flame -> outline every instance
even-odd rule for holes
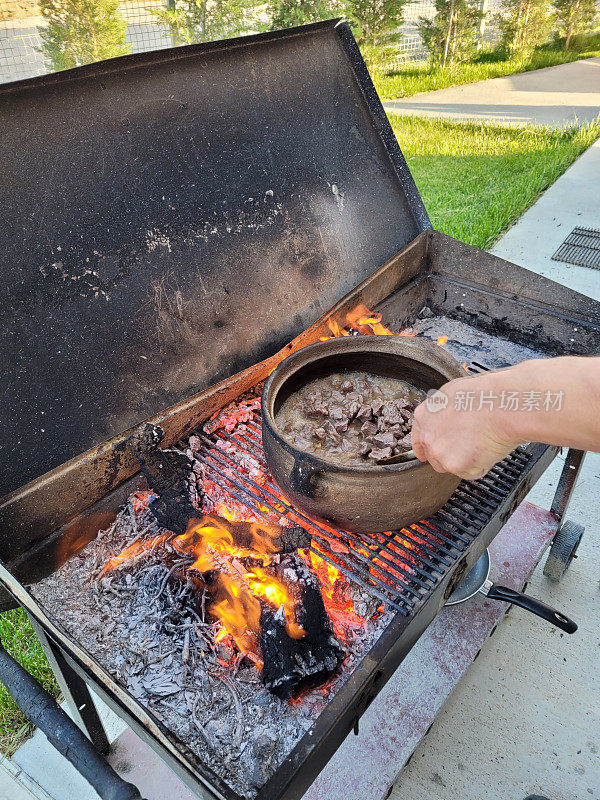
[[[327,324],[334,337],[349,336],[349,332],[342,328],[340,326],[335,319],[331,318],[327,319]]]
[[[210,583],[210,590],[213,601],[208,607],[209,612],[221,622],[221,630],[215,640],[221,643],[227,636],[231,637],[241,652],[253,654],[255,662],[259,661],[258,634],[260,630],[261,602],[283,612],[288,634],[293,638],[302,638],[306,633],[296,619],[296,599],[285,584],[268,569],[276,549],[273,542],[273,531],[266,526],[255,523],[249,523],[250,537],[245,547],[237,544],[228,523],[235,521],[235,513],[219,503],[220,509],[227,514],[228,520],[205,514],[201,519],[191,520],[185,533],[178,535],[170,533],[135,542],[107,562],[101,573],[100,577],[168,541],[173,549],[194,559],[188,569],[203,576],[212,571],[216,572],[215,581]],[[244,558],[252,558],[253,565],[248,568],[242,563]]]
[[[351,311],[346,314],[346,319],[349,325],[356,330],[360,330],[365,327],[369,329],[367,333],[379,335],[394,335],[392,331],[386,327],[381,323],[382,317],[381,313],[372,312],[363,304],[359,304]]]
[[[169,533],[167,534],[155,536],[145,540],[135,541],[116,556],[110,559],[99,574],[98,579],[104,577],[108,572],[116,569],[125,563],[134,560],[168,540],[173,535]]]
[[[369,334],[381,335],[418,336],[417,332],[407,329],[402,330],[397,334],[382,324],[382,315],[378,312],[373,312],[365,305],[360,303],[353,309],[345,314],[345,321],[346,325],[342,327],[335,318],[328,318],[327,324],[333,336],[334,337],[347,336],[351,335],[349,328],[364,335],[371,335]],[[320,341],[325,341],[332,337],[322,336]]]
[[[442,335],[444,336],[439,336],[437,339],[437,344],[441,346],[445,345],[446,344],[448,340],[448,336]]]

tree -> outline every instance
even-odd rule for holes
[[[433,19],[420,18],[418,26],[420,33],[433,61],[443,67],[468,59],[473,55],[476,48],[476,28],[482,17],[482,13],[476,0],[435,0],[436,13]]]
[[[271,26],[273,30],[305,24],[334,17],[342,11],[342,3],[334,0],[273,0],[269,4],[269,14],[271,21]]]
[[[498,22],[502,35],[502,41],[505,48],[509,53],[527,54],[535,47],[546,41],[550,33],[552,22],[550,0],[504,0],[501,14],[498,18]]]
[[[126,23],[120,16],[118,10],[118,0],[40,0],[40,9],[42,17],[48,22],[47,27],[39,29],[42,45],[40,49],[48,61],[51,69],[57,71],[126,54],[130,51],[130,46],[125,43]]]
[[[189,44],[216,40],[251,32],[258,32],[267,26],[259,20],[259,11],[262,4],[257,0],[169,0],[168,8],[152,11],[170,28],[174,44]]]
[[[598,18],[598,5],[596,0],[554,0],[554,5],[559,31],[565,38],[565,50],[569,50],[573,36],[580,33],[586,33],[590,31]]]
[[[400,30],[403,22],[403,13],[404,7],[409,0],[349,0],[347,7],[347,14],[352,25],[355,36],[367,61],[371,63],[382,62],[389,58],[401,38]]]

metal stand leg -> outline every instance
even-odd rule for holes
[[[555,581],[560,581],[576,555],[578,547],[584,534],[584,527],[566,518],[566,514],[573,490],[582,467],[585,455],[584,451],[569,449],[559,481],[551,509],[558,522],[558,527],[551,546],[543,571],[546,577]]]
[[[61,651],[46,635],[44,631],[33,618],[29,616],[32,625],[46,655],[74,720],[100,753],[107,754],[110,748],[110,743],[107,736],[86,683],[82,679],[69,665]]]
[[[564,464],[552,504],[551,510],[556,516],[559,523],[559,527],[565,516],[572,494],[575,485],[585,458],[585,451],[569,449]]]

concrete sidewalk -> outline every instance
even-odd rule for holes
[[[585,123],[594,120],[600,112],[600,57],[596,57],[548,68],[415,95],[408,98],[384,102],[386,112],[449,119],[491,121],[499,124],[520,125],[530,124],[560,127],[576,122]]]

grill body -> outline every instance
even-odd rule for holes
[[[463,482],[443,509],[420,525],[369,540],[359,534],[334,533],[350,550],[343,559],[329,548],[318,525],[310,525],[319,554],[396,611],[391,623],[304,736],[259,793],[260,800],[299,799],[441,607],[557,453],[557,448],[531,444],[517,450],[480,482]],[[327,318],[342,317],[359,302],[381,311],[388,325],[397,329],[410,325],[419,309],[428,304],[436,312],[477,323],[481,331],[493,331],[499,313],[504,336],[536,344],[543,352],[600,350],[600,320],[596,304],[564,288],[433,231],[420,236],[275,355],[149,419],[165,429],[165,447],[199,431],[206,448],[204,463],[214,478],[242,502],[279,513],[281,501],[272,483],[258,489],[240,473],[231,481],[226,458],[211,456],[215,434],[202,433],[203,424],[217,411],[255,388],[288,353],[328,335]],[[57,469],[4,500],[1,512],[6,530],[20,530],[24,536],[5,549],[0,580],[13,599],[27,610],[41,636],[46,637],[73,680],[86,681],[161,757],[199,797],[236,799],[236,795],[210,768],[175,740],[170,732],[127,692],[37,603],[25,587],[56,569],[107,526],[130,492],[146,485],[132,463],[114,457],[127,444],[125,434]],[[259,418],[250,425],[246,448],[260,457]],[[417,542],[420,554],[417,563],[409,546]],[[519,298],[509,288],[521,285],[523,296]],[[506,285],[499,287],[497,277],[502,274]],[[404,561],[409,571],[395,569]],[[49,521],[63,523],[49,530]]]
[[[107,526],[130,492],[145,486],[127,443],[133,426],[147,420],[165,429],[165,448],[199,430],[214,413],[260,383],[286,355],[329,334],[326,318],[343,316],[360,302],[383,313],[387,325],[395,330],[411,325],[422,306],[491,334],[533,347],[546,355],[600,353],[600,304],[523,269],[432,230],[420,198],[347,26],[326,23],[294,31],[128,57],[2,88],[1,144],[6,173],[0,205],[7,220],[3,296],[6,383],[10,390],[10,442],[0,451],[4,496],[0,502],[0,578],[4,608],[17,602],[26,609],[78,709],[86,704],[86,682],[145,740],[199,797],[237,800],[235,793],[114,680],[35,600],[26,587],[58,568]],[[556,448],[530,445],[515,452],[481,481],[462,483],[443,509],[418,526],[365,540],[362,535],[333,531],[349,549],[343,559],[328,547],[322,528],[312,525],[315,547],[348,576],[395,610],[393,621],[259,794],[259,800],[298,799],[515,508],[556,455]],[[205,466],[244,502],[277,510],[281,501],[270,484],[259,489],[240,475],[231,480],[227,464],[209,455],[213,441],[205,433]],[[78,272],[63,282],[61,275],[96,252],[102,254],[101,281],[89,286]],[[275,214],[265,177],[276,175],[282,208]],[[100,177],[90,166],[101,149],[114,159]],[[93,739],[104,745],[88,708],[81,720]],[[222,212],[216,228],[192,227],[194,210],[203,224]],[[36,426],[41,412],[52,418],[44,440]],[[46,253],[39,231],[61,233]],[[256,420],[246,446],[260,455]],[[30,153],[23,157],[21,129],[28,128]],[[19,242],[7,232],[23,225],[27,226]],[[44,197],[43,217],[28,213]],[[165,231],[176,234],[168,247],[160,242]],[[419,558],[410,549],[411,541],[419,544]],[[50,156],[59,171],[45,169]]]

